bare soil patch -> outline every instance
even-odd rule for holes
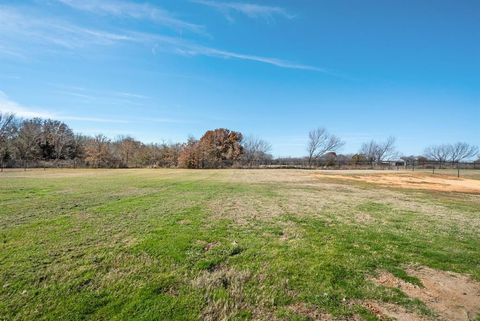
[[[412,312],[408,311],[403,307],[388,303],[382,303],[374,301],[364,302],[363,306],[367,308],[370,312],[374,314],[381,320],[387,320],[392,319],[400,321],[426,321],[431,319],[424,317]]]
[[[447,192],[455,192],[480,194],[480,181],[478,180],[463,178],[459,178],[451,176],[441,175],[436,176],[423,173],[396,173],[392,172],[386,173],[379,173],[376,172],[367,174],[362,173],[357,175],[353,174],[337,174],[317,173],[313,175],[318,178],[326,178],[324,177],[355,181],[378,184],[384,186],[389,186],[410,189],[420,189]]]
[[[411,275],[419,278],[423,285],[422,287],[406,282],[386,272],[382,272],[378,277],[374,279],[375,283],[388,287],[400,288],[404,293],[411,297],[421,300],[443,320],[458,321],[473,321],[480,312],[480,283],[473,280],[466,276],[456,273],[435,270],[427,267],[418,267],[416,268],[410,268],[406,271]],[[382,306],[383,312],[388,316],[393,313],[388,307]],[[401,320],[423,320],[421,319],[398,319]]]

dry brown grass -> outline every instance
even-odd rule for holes
[[[425,173],[405,172],[397,172],[381,173],[377,172],[367,173],[363,172],[359,173],[332,173],[321,173],[315,175],[318,177],[333,176],[337,179],[350,180],[376,184],[389,187],[394,187],[410,189],[417,189],[446,192],[456,192],[480,194],[480,181],[478,180],[465,178],[458,178],[454,176],[444,175],[434,175]]]
[[[209,321],[225,321],[229,320],[248,306],[244,297],[244,286],[250,277],[250,273],[221,267],[213,271],[205,271],[192,282],[193,286],[204,291],[206,303],[205,307],[202,312],[202,320]],[[215,296],[215,291],[222,290],[228,293],[228,297]]]
[[[361,171],[360,179],[344,179],[349,175],[342,175],[340,171],[330,175],[314,171],[280,170],[234,170],[230,171],[220,171],[214,179],[231,183],[240,182],[263,186],[275,184],[274,195],[267,195],[251,193],[238,193],[233,196],[228,194],[217,196],[207,204],[215,217],[222,218],[228,217],[239,224],[246,225],[251,224],[257,220],[273,220],[286,214],[301,216],[320,216],[326,221],[353,224],[382,224],[390,218],[380,215],[373,216],[369,213],[361,210],[362,204],[371,203],[379,203],[387,205],[399,212],[417,212],[425,218],[417,223],[418,229],[427,228],[433,222],[446,224],[439,224],[439,229],[446,228],[453,222],[462,229],[476,227],[480,230],[480,220],[477,215],[467,213],[431,200],[434,196],[424,197],[426,192],[438,192],[434,191],[421,190],[417,193],[408,190],[404,193],[394,185],[365,184],[370,178],[380,174]],[[473,203],[480,203],[480,194],[462,194],[462,198]],[[416,174],[396,172],[387,174],[391,178],[408,176],[410,180]],[[425,174],[418,173],[417,180],[425,179]],[[471,180],[477,184],[480,182]],[[412,188],[418,185],[414,184]]]

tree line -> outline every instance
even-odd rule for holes
[[[7,167],[24,167],[44,165],[57,166],[67,164],[73,166],[125,168],[130,167],[171,167],[194,168],[214,168],[232,166],[253,166],[261,161],[272,159],[270,152],[272,146],[267,142],[257,137],[244,137],[241,133],[222,128],[208,131],[198,140],[192,137],[185,143],[173,143],[145,144],[129,136],[120,136],[113,140],[101,134],[94,136],[89,136],[76,133],[65,123],[57,120],[35,118],[31,119],[20,119],[11,114],[0,114],[0,158],[1,168]]]
[[[357,154],[342,155],[336,153],[346,144],[342,139],[330,133],[324,128],[318,128],[309,132],[306,145],[307,156],[299,158],[274,159],[271,154],[271,145],[266,141],[257,137],[244,137],[242,133],[223,128],[209,130],[199,139],[191,137],[184,143],[145,144],[129,136],[120,136],[113,140],[103,135],[89,136],[76,133],[65,123],[57,120],[36,118],[28,119],[20,119],[13,115],[0,112],[0,168],[9,167],[67,166],[76,167],[109,167],[113,168],[146,167],[212,168],[235,167],[254,167],[267,164],[278,164],[282,162],[311,167],[342,162],[350,164],[379,164],[400,158],[396,149],[394,136],[380,142],[373,140],[363,144]],[[478,156],[478,147],[463,143],[432,145],[425,150],[424,155],[415,158],[442,162],[458,162]],[[410,157],[401,157],[406,161]]]

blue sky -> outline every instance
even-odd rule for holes
[[[285,1],[167,0],[163,1],[67,0],[0,1],[0,110],[26,117],[40,116],[65,120],[74,130],[87,134],[103,133],[112,138],[121,134],[129,134],[145,142],[184,141],[190,134],[199,137],[207,129],[225,127],[263,138],[271,142],[275,156],[299,156],[304,154],[308,130],[321,126],[347,141],[342,153],[355,152],[364,141],[396,136],[398,149],[405,154],[420,154],[428,144],[462,141],[480,145],[480,2],[453,0],[385,0]]]

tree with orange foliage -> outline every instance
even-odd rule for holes
[[[193,137],[189,137],[188,141],[182,147],[182,149],[178,158],[178,166],[182,168],[199,168],[199,142]]]
[[[239,159],[243,152],[243,148],[241,144],[243,136],[240,132],[232,131],[222,128],[207,131],[202,137],[199,142],[200,156],[200,168],[218,168],[227,165],[232,165],[234,161]]]
[[[179,157],[179,167],[190,168],[218,168],[233,164],[234,161],[239,160],[243,152],[243,148],[241,144],[243,136],[240,132],[231,131],[227,129],[221,128],[220,129],[210,130],[205,133],[199,141],[192,138],[185,144]]]

